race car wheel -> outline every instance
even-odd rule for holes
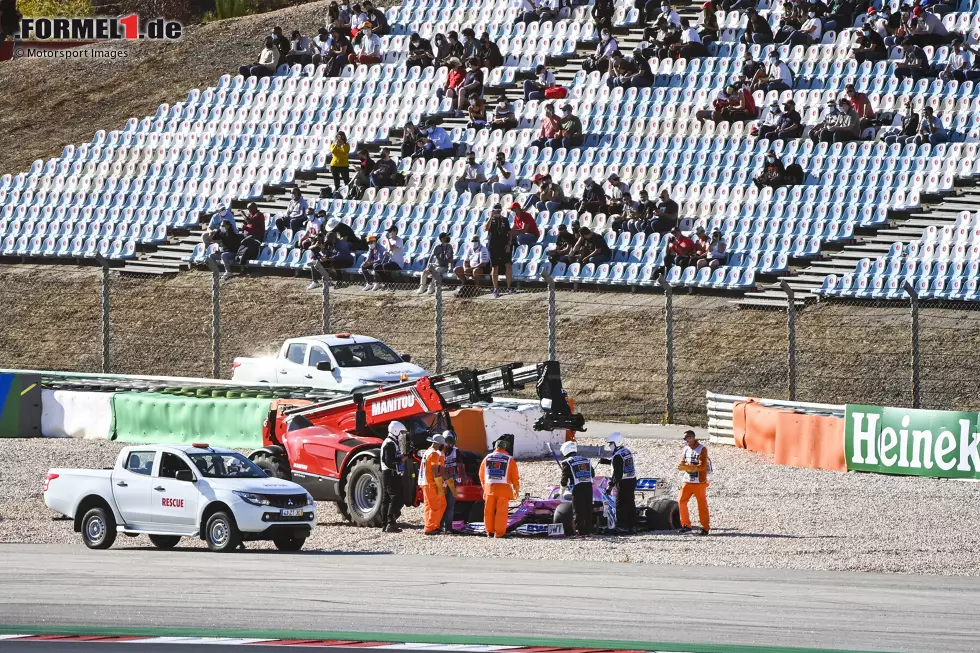
[[[205,527],[205,539],[210,550],[223,553],[233,551],[238,547],[241,541],[241,535],[233,519],[227,512],[219,511],[210,516]]]
[[[113,543],[116,537],[116,525],[113,515],[100,507],[95,507],[86,512],[81,523],[81,531],[84,543],[89,549],[108,549]]]
[[[468,522],[478,522],[482,523],[484,521],[485,503],[482,499],[479,501],[473,502],[469,509],[468,516]]]
[[[353,524],[363,527],[380,527],[384,524],[381,512],[382,487],[382,477],[379,462],[369,458],[365,458],[355,463],[348,475],[345,492],[346,506]]]
[[[172,549],[178,544],[181,538],[180,536],[156,535],[149,535],[149,539],[154,546],[160,549]]]
[[[575,534],[574,525],[574,511],[572,502],[563,502],[557,506],[553,516],[553,524],[562,523],[565,536],[571,536]]]
[[[295,552],[300,550],[303,546],[306,540],[305,537],[284,536],[272,539],[278,551],[291,552]]]
[[[675,530],[680,528],[680,519],[678,503],[676,501],[668,499],[658,499],[650,502],[646,509],[646,519],[647,527],[651,530]]]
[[[291,473],[287,459],[281,456],[276,456],[263,452],[255,455],[252,461],[260,468],[267,473],[271,472],[273,477],[291,481]]]

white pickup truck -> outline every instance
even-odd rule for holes
[[[108,470],[51,468],[44,484],[44,502],[51,509],[74,520],[74,530],[81,533],[85,545],[94,549],[110,548],[119,532],[131,536],[146,534],[156,547],[166,549],[176,546],[182,537],[202,538],[213,552],[234,551],[243,541],[272,540],[280,551],[296,551],[301,548],[315,524],[315,507],[312,497],[300,486],[289,481],[272,478],[243,455],[233,450],[210,447],[206,444],[168,446],[132,446],[121,450],[114,468]]]
[[[347,392],[364,385],[384,384],[415,380],[429,374],[423,368],[410,363],[410,356],[400,356],[385,344],[374,338],[346,333],[288,339],[284,342],[276,358],[236,358],[233,363],[232,380],[248,383],[264,383],[314,387]]]

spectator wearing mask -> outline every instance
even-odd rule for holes
[[[746,79],[754,79],[755,75],[763,68],[761,62],[754,60],[750,49],[747,48],[742,60],[740,75]]]
[[[767,187],[775,189],[785,185],[785,170],[783,165],[774,152],[772,151],[767,153],[763,169],[755,176],[753,181],[757,188],[761,189]]]
[[[464,82],[466,75],[466,70],[459,59],[452,58],[447,62],[448,70],[446,85],[444,92],[444,97],[456,98],[458,94],[458,89]]]
[[[579,261],[583,266],[590,263],[596,266],[607,263],[611,260],[611,250],[603,237],[586,227],[581,227],[579,231],[579,241],[576,246],[580,253],[579,257]]]
[[[353,65],[375,65],[381,63],[382,59],[381,46],[381,42],[379,37],[373,33],[372,25],[370,21],[366,21],[362,24],[358,39],[358,43],[355,48],[355,53],[350,55],[349,62]]]
[[[403,128],[402,141],[400,152],[401,158],[411,157],[415,155],[418,149],[418,142],[422,136],[412,122],[407,122]]]
[[[928,58],[923,49],[909,38],[905,38],[900,44],[901,52],[903,56],[901,63],[895,67],[895,76],[899,79],[911,78],[914,82],[930,75],[932,71],[928,63]]]
[[[383,265],[383,261],[386,253],[378,241],[377,237],[372,235],[367,237],[367,242],[368,248],[366,256],[360,268],[360,271],[365,281],[363,291],[370,291],[376,289],[380,289],[380,283],[375,281],[374,270],[376,265]]]
[[[238,73],[247,78],[251,76],[259,78],[273,76],[277,68],[280,57],[279,51],[276,47],[273,37],[267,37],[265,41],[263,49],[258,58],[253,64],[241,66]]]
[[[781,45],[798,46],[796,45],[808,46],[820,43],[823,34],[822,21],[812,4],[811,9],[808,13],[808,17],[799,30],[792,31],[781,43]]]
[[[333,27],[330,32],[329,49],[325,59],[321,58],[322,62],[326,65],[326,75],[332,77],[337,77],[352,54],[352,46],[348,37],[339,28]]]
[[[230,230],[236,234],[239,232],[236,225],[234,215],[226,205],[217,212],[212,215],[207,225],[202,234],[202,241],[206,249],[210,246],[219,233],[221,227],[224,222],[230,223]]]
[[[516,128],[518,124],[513,108],[505,96],[501,96],[498,101],[488,125],[491,129],[498,130],[508,131]]]
[[[756,77],[753,81],[753,87],[757,90],[762,90],[768,93],[772,91],[780,92],[791,89],[793,84],[793,79],[792,74],[789,68],[780,58],[777,51],[773,51],[770,55],[769,60],[765,67],[756,73]]]
[[[774,42],[774,35],[767,19],[759,14],[754,9],[749,12],[749,17],[746,28],[741,39],[744,44],[749,45],[768,45]],[[751,53],[746,51],[747,58],[751,60]],[[751,77],[743,68],[742,74]]]
[[[526,245],[530,247],[536,243],[540,237],[540,230],[533,216],[522,208],[521,205],[515,202],[510,207],[514,214],[512,233],[513,240],[519,245]]]
[[[454,269],[454,273],[460,281],[461,285],[456,292],[458,296],[466,293],[466,283],[467,277],[473,281],[474,290],[479,289],[480,277],[490,273],[490,255],[488,249],[481,244],[479,236],[474,234],[464,250],[463,263]]]
[[[218,244],[220,252],[220,258],[224,267],[225,271],[223,278],[226,281],[232,278],[232,267],[235,257],[243,237],[238,233],[233,220],[223,219],[220,223],[217,232],[214,236],[213,240]]]
[[[664,260],[666,269],[676,266],[683,268],[691,264],[696,254],[697,246],[693,239],[681,232],[680,228],[675,226],[670,232],[667,238],[667,253]]]
[[[506,154],[502,151],[497,152],[493,164],[486,167],[484,173],[486,180],[482,185],[482,192],[488,195],[492,193],[502,195],[510,192],[516,185],[516,178],[512,164],[506,161]]]
[[[433,40],[433,46],[434,64],[437,66],[448,66],[450,58],[461,59],[463,50],[462,46],[459,42],[458,35],[452,32],[453,40],[451,43],[444,34],[436,34]]]
[[[471,97],[468,101],[467,115],[468,121],[468,128],[481,129],[487,127],[487,109],[486,104],[483,98],[475,97]]]
[[[548,250],[547,255],[550,262],[555,265],[559,262],[570,263],[570,258],[573,247],[576,245],[578,239],[576,234],[571,233],[565,224],[560,224],[557,228],[557,233],[555,247]]]
[[[430,118],[427,122],[427,132],[423,138],[418,142],[422,156],[426,159],[431,159],[442,160],[455,154],[455,147],[448,132],[437,123],[435,119]]]
[[[351,5],[350,12],[351,38],[354,39],[363,28],[370,21],[367,15],[363,10],[360,4]]]
[[[554,142],[550,143],[551,147],[561,147],[569,149],[581,146],[584,140],[582,121],[572,113],[572,105],[566,103],[562,108],[563,114],[560,121],[560,141],[557,145]]]
[[[438,236],[437,241],[433,246],[428,259],[420,277],[420,283],[417,294],[421,295],[425,293],[435,294],[436,282],[430,283],[430,278],[439,279],[448,272],[455,259],[453,247],[450,243],[450,237],[448,233],[442,231]]]
[[[256,203],[252,202],[247,206],[248,212],[245,216],[242,230],[244,235],[238,250],[238,258],[244,269],[243,276],[249,276],[248,266],[251,260],[257,257],[265,238],[265,216],[260,212]],[[303,226],[306,220],[304,211]]]
[[[634,59],[625,57],[620,51],[616,51],[612,57],[612,61],[606,83],[609,88],[621,87],[626,88],[634,87],[637,88],[644,88],[650,86],[652,82],[644,75],[640,66]]]
[[[330,35],[329,30],[325,27],[319,28],[317,36],[313,38],[310,43],[311,61],[315,66],[325,64],[328,58],[330,45]]]
[[[613,173],[608,176],[605,188],[606,203],[605,207],[605,211],[608,215],[619,214],[623,214],[625,197],[629,194],[629,189],[628,185],[622,182],[617,174]]]
[[[919,47],[946,45],[949,41],[949,33],[941,17],[932,12],[925,11],[922,6],[915,6],[912,11],[914,25],[911,33],[905,40]]]
[[[856,44],[852,51],[852,55],[857,62],[862,63],[866,61],[880,61],[888,58],[888,49],[883,38],[878,32],[873,29],[869,23],[865,23],[861,32],[857,34],[857,39]]]
[[[584,182],[584,186],[582,196],[577,208],[579,213],[589,212],[594,213],[602,212],[606,204],[606,197],[603,188],[591,178],[587,178]]]
[[[794,100],[787,100],[783,105],[783,111],[778,114],[778,118],[772,128],[766,127],[760,128],[758,138],[767,138],[771,140],[780,139],[785,140],[795,138],[799,138],[802,134],[803,127],[801,115],[796,111]]]
[[[524,81],[523,87],[524,97],[525,101],[532,100],[541,100],[545,99],[545,91],[556,86],[555,75],[547,69],[545,64],[539,64],[536,69],[535,78]]]
[[[609,67],[613,54],[619,51],[618,41],[613,37],[608,29],[603,29],[600,35],[600,40],[593,55],[589,55],[583,63],[583,69],[587,72],[597,71],[601,73],[605,73]]]
[[[298,64],[303,66],[312,63],[312,52],[309,38],[301,34],[299,30],[294,30],[291,35],[290,44],[290,49],[285,57],[285,63],[291,66]]]
[[[841,98],[838,105],[840,114],[835,124],[826,128],[822,131],[820,139],[822,142],[835,143],[845,143],[860,139],[860,120],[849,99],[845,98]]]
[[[281,26],[274,26],[272,37],[273,39],[273,43],[279,52],[279,61],[283,62],[291,47],[290,41],[285,37]]]
[[[654,17],[653,22],[660,18],[664,20],[666,24],[680,30],[682,25],[680,15],[673,8],[667,0],[650,0],[646,3],[645,14],[649,17]],[[656,11],[659,4],[659,13]]]
[[[560,147],[560,130],[561,118],[555,113],[554,104],[547,104],[545,107],[545,114],[542,119],[541,126],[538,139],[532,142],[532,146],[542,148],[547,146],[556,147],[553,143]]]
[[[949,55],[946,65],[939,70],[939,77],[944,81],[948,81],[955,80],[961,83],[967,82],[967,71],[972,67],[972,59],[970,53],[963,48],[960,40],[957,39],[952,41],[952,50]]]
[[[889,145],[898,142],[904,143],[906,138],[913,137],[917,134],[920,120],[920,116],[912,110],[912,100],[910,96],[906,96],[903,105],[901,126],[891,127],[884,129],[879,136]]]
[[[291,198],[284,213],[277,218],[275,222],[277,230],[281,233],[290,228],[295,233],[302,229],[306,223],[306,216],[309,206],[307,200],[303,198],[299,187],[294,187],[291,192]]]
[[[487,233],[489,249],[493,292],[492,296],[496,298],[500,296],[499,285],[499,277],[502,272],[506,277],[506,292],[511,292],[512,278],[513,240],[512,228],[508,218],[504,215],[500,204],[495,204],[492,209],[483,229]]]
[[[374,285],[370,288],[365,287],[365,290],[381,290],[381,283],[387,281],[389,273],[402,269],[404,265],[404,242],[398,235],[398,229],[394,224],[385,231],[379,243],[379,248],[382,252],[379,261],[372,266],[372,275],[374,279]],[[363,277],[367,280],[369,274],[365,273]]]
[[[482,166],[476,160],[475,152],[470,151],[467,155],[465,164],[461,175],[456,181],[454,185],[455,190],[460,194],[465,192],[469,192],[474,195],[481,191],[481,187],[485,180]]]
[[[483,92],[484,78],[483,72],[479,64],[479,60],[471,57],[467,63],[467,71],[462,84],[458,87],[457,94],[456,111],[460,113],[468,106],[468,99],[471,97],[481,97]]]
[[[390,34],[390,29],[386,17],[383,11],[373,5],[372,0],[366,0],[363,4],[363,10],[367,17],[368,21],[372,24],[374,34],[380,37]]]
[[[344,270],[353,267],[355,260],[349,244],[335,233],[331,233],[326,236],[322,253],[317,259],[322,266],[329,272],[333,270]],[[320,287],[322,277],[315,265],[311,265],[311,282],[306,290],[312,290]]]
[[[462,30],[462,37],[460,41],[463,51],[463,59],[467,60],[471,58],[476,58],[478,62],[483,63],[479,54],[480,43],[478,41],[472,28],[466,28]]]
[[[370,174],[371,185],[376,188],[384,188],[399,185],[399,176],[395,161],[391,159],[389,150],[385,149],[381,151],[380,158],[376,163],[374,168]]]
[[[670,198],[668,191],[666,189],[661,191],[659,199],[653,209],[653,220],[651,226],[652,231],[662,235],[669,232],[677,227],[679,212],[678,204]]]
[[[331,2],[328,7],[328,12],[326,21],[327,27],[335,26],[346,31],[350,31],[350,15],[346,3],[342,9],[337,2]]]
[[[483,32],[477,47],[475,56],[481,60],[484,66],[491,70],[503,65],[503,57],[499,48],[490,38],[489,33]]]
[[[707,244],[706,253],[705,257],[698,260],[697,265],[699,270],[706,267],[714,271],[727,262],[727,252],[725,243],[719,230],[715,228],[712,232],[710,240]]]
[[[751,133],[761,138],[768,138],[769,136],[763,136],[763,134],[771,134],[775,132],[776,126],[781,116],[781,110],[778,101],[774,100],[769,106],[764,119],[755,127],[753,127]]]
[[[350,182],[349,165],[349,157],[350,147],[345,132],[339,131],[334,142],[330,147],[331,157],[330,165],[335,191],[339,192],[342,187],[346,187]]]
[[[422,38],[418,33],[412,33],[409,40],[409,51],[407,59],[407,64],[409,68],[416,67],[420,67],[424,68],[432,65],[435,59],[431,42],[427,39]]]
[[[871,103],[870,98],[864,93],[857,91],[853,83],[848,83],[845,87],[845,95],[850,102],[851,106],[858,116],[860,129],[864,129],[873,125],[876,119],[876,115]]]

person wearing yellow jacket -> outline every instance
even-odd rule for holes
[[[424,535],[438,535],[446,507],[445,486],[445,467],[443,449],[446,441],[442,435],[435,435],[428,440],[433,444],[430,448],[424,451],[421,458],[418,484],[423,489],[424,505]]]
[[[698,442],[694,431],[689,430],[684,433],[685,444],[678,470],[684,473],[685,481],[682,486],[678,499],[682,533],[692,533],[691,521],[688,508],[688,503],[692,496],[696,499],[701,527],[698,535],[709,535],[710,525],[706,491],[709,485],[708,476],[711,471],[711,464],[706,447]]]
[[[504,538],[507,530],[509,501],[519,495],[520,487],[520,480],[516,462],[513,458],[514,438],[513,434],[504,434],[495,443],[495,450],[484,458],[480,466],[479,475],[485,500],[484,517],[485,528],[488,537]]]

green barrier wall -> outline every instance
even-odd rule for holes
[[[262,446],[262,425],[270,410],[270,401],[266,399],[238,399],[190,397],[158,393],[130,393],[120,392],[112,398],[113,414],[112,439],[123,442],[157,444],[186,444],[196,442],[205,442],[214,446],[237,448],[249,448]]]

